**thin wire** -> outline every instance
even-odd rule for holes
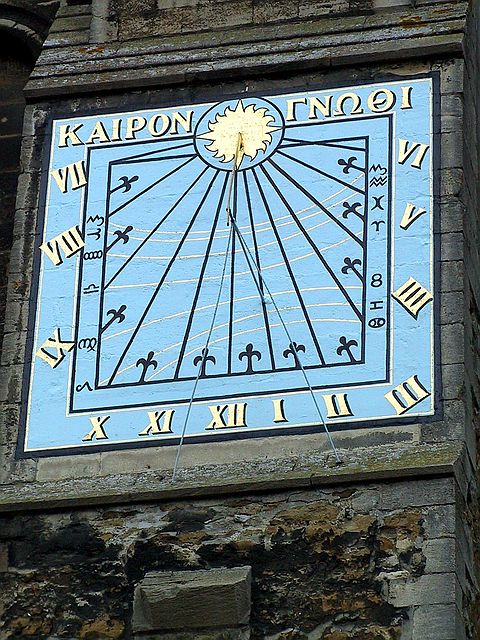
[[[178,446],[172,476],[172,482],[175,482],[182,447],[184,440],[194,398],[202,370],[204,361],[207,356],[208,347],[214,327],[218,310],[225,277],[229,254],[233,233],[233,226],[230,230],[227,246],[225,254],[225,259],[222,272],[219,289],[215,305],[214,312],[205,345],[198,371],[192,391],[184,423],[180,440]]]
[[[251,261],[255,266],[257,271],[258,277],[264,288],[267,292],[278,315],[281,323],[293,350],[295,348],[290,333],[277,305],[273,296],[264,279],[259,266],[256,262],[238,227],[234,218],[230,212],[232,226],[238,237],[245,254],[246,260],[251,272],[261,298],[264,299],[264,295],[259,286],[251,265]],[[298,353],[296,352],[297,360],[308,387],[313,401],[330,444],[335,456],[337,464],[341,464],[342,461],[338,453],[329,430],[324,419],[320,408],[309,380]]]

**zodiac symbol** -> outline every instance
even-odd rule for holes
[[[379,232],[381,223],[382,224],[384,224],[386,223],[382,220],[378,220],[380,221],[373,221],[371,222],[371,226],[374,226],[374,224],[376,228],[376,232]]]
[[[382,195],[378,197],[374,196],[373,197],[375,201],[375,204],[372,210],[373,211],[377,209],[384,210],[384,208],[381,203],[382,199],[386,196]]]
[[[90,351],[95,351],[95,350],[97,343],[97,339],[95,338],[82,338],[78,343],[78,347],[79,349],[83,349],[87,348],[89,352]]]

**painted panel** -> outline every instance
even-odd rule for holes
[[[216,102],[53,121],[44,209],[40,224],[31,319],[31,363],[25,372],[23,429],[19,455],[45,455],[110,448],[171,444],[247,436],[318,431],[425,418],[434,414],[433,79],[426,78],[279,95],[234,97]]]

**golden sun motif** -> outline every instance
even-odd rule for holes
[[[214,121],[208,123],[209,131],[199,136],[199,138],[212,141],[206,147],[215,157],[226,163],[232,162],[236,157],[236,168],[240,166],[245,155],[253,161],[259,152],[265,152],[272,141],[272,132],[276,131],[279,127],[272,127],[270,123],[274,121],[274,117],[268,113],[265,107],[257,108],[253,105],[249,105],[245,108],[240,99],[235,109],[227,107],[223,114],[217,114]]]

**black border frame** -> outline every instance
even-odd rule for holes
[[[432,79],[432,128],[433,148],[432,159],[433,181],[433,250],[434,312],[433,335],[434,355],[433,369],[434,391],[434,414],[412,417],[397,416],[394,423],[391,419],[366,420],[353,426],[349,423],[332,423],[328,425],[329,432],[347,431],[365,428],[376,428],[398,425],[425,424],[441,421],[444,416],[442,392],[440,322],[441,295],[440,226],[440,202],[441,114],[440,69],[407,76],[385,73],[366,78],[361,74],[355,78],[356,84],[377,85],[383,82],[397,82],[422,79]],[[34,245],[32,284],[29,295],[27,332],[21,389],[20,421],[14,459],[52,458],[69,455],[81,455],[155,447],[178,445],[181,438],[122,443],[83,445],[51,450],[25,451],[27,409],[33,354],[34,329],[39,281],[40,247],[45,216],[53,124],[54,120],[74,117],[66,108],[55,108],[49,113],[41,166],[42,170],[39,193]],[[278,428],[273,434],[271,429],[260,429],[248,432],[228,433],[217,432],[214,436],[190,436],[187,444],[196,444],[266,437],[311,434],[316,427],[323,435],[325,427],[317,422],[307,426]],[[347,79],[311,85],[306,89],[301,82],[301,74],[298,69],[291,73],[297,82],[286,89],[280,87],[260,91],[262,98],[287,92],[292,93],[303,90],[312,91],[326,91],[349,86]],[[176,101],[170,96],[153,104],[146,104],[139,110],[168,108],[186,104],[182,92]],[[214,99],[218,94],[218,85],[213,84],[201,84],[202,90],[198,103]],[[123,107],[117,106],[106,108],[90,108],[80,117],[111,114]],[[238,92],[219,91],[222,100],[240,98],[245,94]],[[140,96],[147,92],[158,91],[157,86],[141,91]],[[134,111],[136,106],[128,104],[123,109]],[[114,94],[114,100],[121,98],[124,94]]]

